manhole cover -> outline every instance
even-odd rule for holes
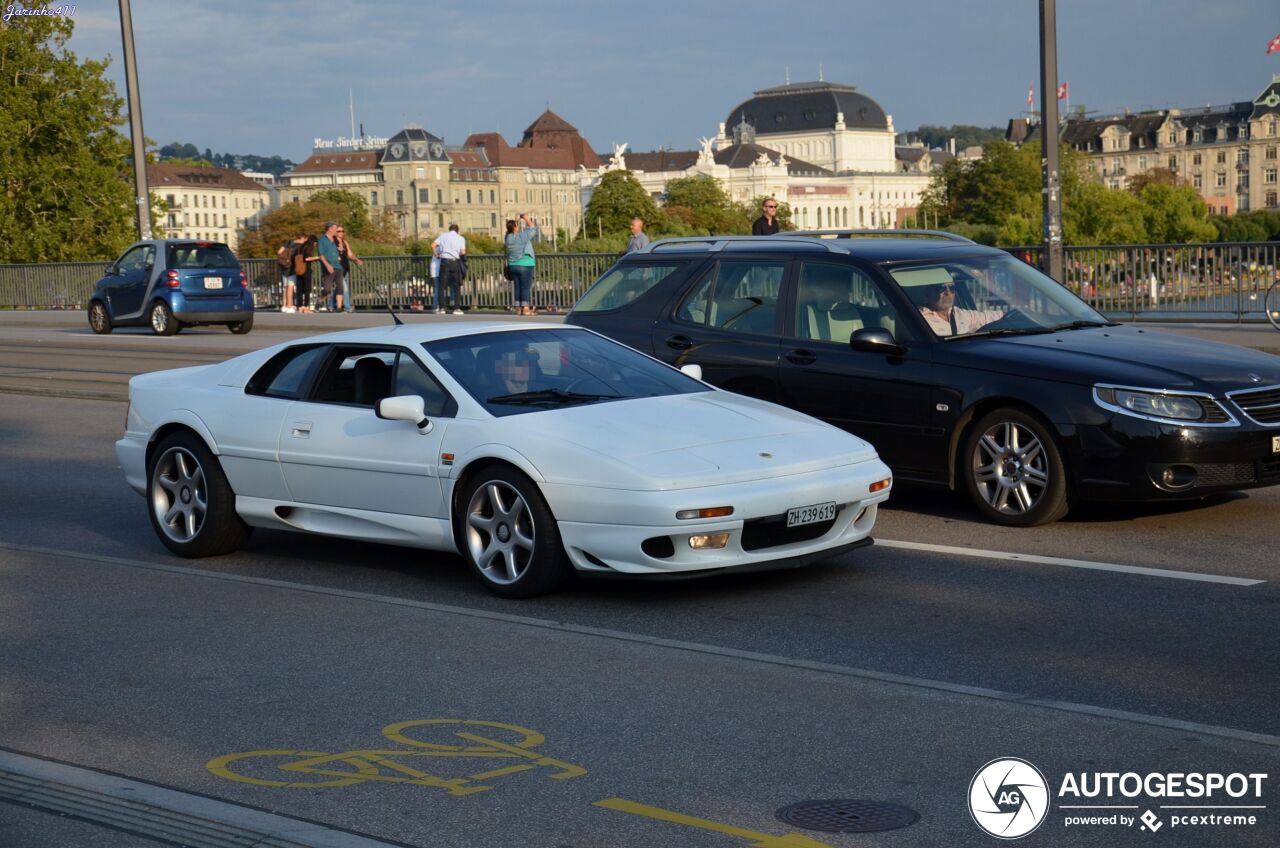
[[[915,823],[919,818],[918,813],[907,807],[891,803],[857,800],[816,800],[792,804],[778,811],[777,818],[784,822],[807,829],[830,832],[879,832],[905,827]]]

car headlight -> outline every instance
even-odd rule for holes
[[[1197,399],[1191,397],[1109,387],[1095,387],[1095,394],[1104,406],[1109,406],[1123,412],[1128,412],[1144,417],[1191,421],[1198,421],[1205,418],[1205,410]]]

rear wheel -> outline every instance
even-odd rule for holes
[[[1070,507],[1065,467],[1059,448],[1048,428],[1032,415],[1017,409],[1005,408],[987,414],[975,424],[966,438],[962,456],[962,473],[968,493],[976,506],[992,522],[1006,526],[1027,527],[1051,523],[1066,515]]]
[[[92,330],[97,334],[108,334],[112,332],[113,327],[112,322],[105,306],[101,301],[94,301],[89,308],[88,320]]]
[[[510,466],[495,465],[481,470],[462,492],[459,535],[464,556],[472,569],[491,592],[505,598],[524,598],[552,591],[568,576],[569,568],[555,519],[533,481]]]
[[[247,334],[253,329],[253,317],[251,316],[243,321],[230,323],[227,325],[231,333],[236,334]]]
[[[179,329],[178,324],[169,307],[164,301],[157,301],[152,304],[149,314],[151,328],[155,334],[165,336],[174,335]]]
[[[249,537],[251,530],[235,512],[235,495],[216,458],[198,437],[190,433],[178,433],[167,438],[156,447],[148,471],[148,499],[150,520],[162,543],[174,553],[186,557],[201,557],[229,553],[238,549]]]

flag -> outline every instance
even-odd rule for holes
[[[1064,100],[1068,98],[1068,82],[1065,81],[1059,85],[1057,91],[1057,100]]]
[[[1027,98],[1027,105],[1028,109],[1033,108],[1034,104],[1034,85],[1029,83],[1029,88]]]
[[[1270,40],[1268,44],[1266,53],[1269,54],[1277,52],[1280,52],[1280,35],[1278,35]]]

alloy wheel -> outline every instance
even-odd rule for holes
[[[490,480],[475,490],[466,511],[465,528],[466,543],[473,562],[487,580],[498,585],[510,585],[519,581],[529,568],[535,552],[535,527],[532,514],[522,494],[508,482],[500,480]]]
[[[152,508],[159,528],[172,540],[179,543],[190,542],[200,533],[208,513],[208,496],[204,471],[194,454],[182,447],[170,447],[156,462],[152,476],[151,491]]]
[[[990,507],[998,512],[1011,515],[1022,515],[1033,509],[1039,502],[1050,484],[1050,469],[1048,457],[1041,442],[1029,428],[1012,421],[1002,421],[984,431],[974,447],[972,473],[978,492]]]

